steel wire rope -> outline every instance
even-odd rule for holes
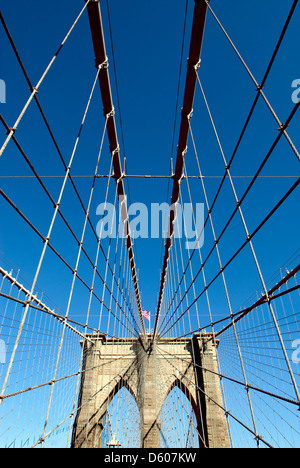
[[[34,89],[25,68],[9,30],[1,12],[0,13],[0,19],[19,63],[23,73],[31,91]],[[34,98],[53,142],[58,153],[60,159],[64,167],[66,172],[68,168],[60,149],[49,124],[43,111],[40,103],[36,94]],[[84,204],[77,188],[74,182],[74,177],[71,176],[71,172],[69,170],[68,176],[71,182],[73,188],[85,215],[87,214]],[[19,149],[21,153],[32,169],[33,167],[18,143],[14,135],[13,134],[12,138]],[[88,221],[92,231],[97,240],[97,235],[88,215]],[[10,129],[0,114],[1,121],[5,126],[8,132]],[[100,246],[103,255],[106,260],[106,256],[102,246]],[[67,224],[73,236],[76,238],[70,226]],[[97,270],[97,275],[102,279],[98,271]],[[39,178],[40,183],[42,183],[41,178]],[[90,261],[89,257],[87,256],[88,260]],[[111,268],[109,264],[110,271]]]
[[[204,445],[205,447],[205,441],[202,437],[202,434],[200,433],[198,428],[193,424],[195,429],[196,430],[199,437]],[[163,409],[165,401],[164,403],[163,401],[163,405],[157,414],[156,419],[158,420],[159,417]],[[164,373],[161,366],[159,368],[159,373],[158,375],[164,376]],[[170,391],[168,395],[169,396],[170,394],[172,399],[174,402],[174,398],[172,394],[172,391]],[[182,404],[182,410],[186,411],[186,410]],[[172,405],[173,409],[175,406],[175,411],[177,411],[176,406]],[[164,355],[161,353],[160,353],[163,358],[164,359],[165,359]],[[182,395],[184,395],[183,391],[180,389],[181,390],[180,397],[182,392]],[[181,374],[180,370],[178,368],[177,371]],[[190,404],[191,404],[191,400],[188,400]],[[180,398],[176,398],[178,399],[176,400],[180,400]],[[174,388],[176,389],[176,385]],[[184,447],[180,447],[178,448],[182,448]],[[158,348],[159,350],[159,345]],[[202,429],[203,431],[203,426]],[[177,396],[178,397],[178,393]]]
[[[94,178],[92,186],[90,192],[87,210],[87,214],[84,220],[82,231],[81,240],[80,240],[78,252],[71,285],[66,312],[66,317],[69,316],[76,278],[76,274],[78,270],[81,255],[85,237],[87,224],[87,220],[91,205],[94,192],[95,178]],[[64,321],[64,323],[60,345],[57,357],[56,367],[55,368],[53,380],[55,380],[57,374],[59,361],[60,361],[62,347],[65,334],[66,325]],[[44,432],[42,438],[43,440],[47,429],[48,420],[52,401],[54,389],[54,384],[52,384],[51,389],[46,417],[45,421]],[[95,170],[95,176],[97,173],[103,148],[104,138],[106,133],[107,125],[107,120],[106,118],[102,139]],[[95,86],[98,79],[100,68],[97,73],[96,78],[94,85]]]
[[[118,226],[117,238],[115,250],[116,250],[115,255],[114,271],[115,271],[116,259],[117,252],[118,248],[119,236],[119,230],[120,226]],[[112,400],[113,401],[116,395],[120,389],[121,382],[118,382],[113,391]],[[105,414],[107,415],[107,422],[109,422],[112,420],[110,419],[113,415],[113,411],[110,415],[109,408],[109,402],[107,405],[107,409]],[[110,316],[109,314],[107,326],[107,331],[109,331],[110,323]],[[113,334],[115,334],[115,330],[116,320],[114,320],[113,329]],[[116,187],[115,203],[116,205],[116,200],[118,191],[118,187]],[[105,431],[105,426],[102,430],[102,438]],[[112,362],[110,365],[110,373],[112,373]],[[118,354],[118,349],[119,347],[117,343],[117,345],[117,352]],[[110,252],[110,243],[109,245],[109,254]],[[112,226],[114,222],[114,220],[113,219],[112,222]],[[114,344],[114,338],[112,344],[113,346]],[[110,309],[111,307],[111,300],[110,302]],[[109,255],[108,253],[108,257],[109,259]]]
[[[44,245],[39,261],[35,274],[33,282],[31,286],[30,295],[28,299],[28,303],[25,308],[19,330],[18,335],[15,342],[5,378],[3,384],[1,392],[3,396],[6,387],[9,376],[14,360],[18,345],[21,335],[23,327],[25,323],[29,308],[36,285],[40,272],[52,232],[53,228],[65,189],[69,171],[72,165],[75,155],[83,126],[84,125],[96,84],[96,80],[95,80],[86,106],[80,128],[79,133],[76,139],[75,143],[63,183],[60,192],[57,203],[54,206],[54,211],[49,227],[48,233],[45,239]],[[98,70],[97,76],[99,72]],[[1,406],[1,399],[0,404]]]
[[[266,303],[266,298],[262,297],[249,307],[241,310],[233,315],[236,322],[237,322],[250,312],[257,307]],[[225,321],[230,319],[230,315],[217,321],[213,321],[205,326],[195,330],[191,333],[195,333],[203,330],[206,328],[217,325]],[[281,296],[278,294],[273,297],[273,293],[280,287],[277,283],[275,286],[268,291],[269,299],[271,302]],[[281,293],[282,295],[286,294],[291,291],[295,290],[299,290],[299,284],[295,288],[293,288]],[[229,328],[231,327],[231,324],[224,328],[224,329],[217,333],[216,337],[217,336],[225,332]],[[189,335],[183,335],[178,338],[182,338]],[[285,279],[292,276],[288,275]]]
[[[272,448],[272,446],[266,441],[265,441],[263,437],[258,435],[250,428],[231,413],[231,411],[227,411],[228,415],[232,418],[248,431],[255,436],[256,440],[257,438],[263,443],[270,448]],[[226,412],[225,408],[223,407],[218,403],[208,394],[202,389],[198,387],[201,392],[202,393],[214,404],[225,412]],[[180,370],[175,366],[166,358],[170,365],[178,371]],[[191,380],[187,378],[192,386],[197,386]]]
[[[286,130],[287,127],[281,122],[272,106],[271,105],[263,91],[265,80],[263,80],[263,85],[260,85],[257,81],[236,47],[220,21],[212,9],[208,1],[204,0],[207,6],[210,11],[231,45],[256,87],[257,92],[261,95],[268,108],[276,121],[280,129],[283,129],[283,133],[289,145],[299,161],[300,161],[300,155],[297,149],[293,143]],[[278,42],[274,53],[276,54],[278,51],[285,34],[288,25],[293,15],[298,2],[298,0],[295,0],[293,4],[287,20],[284,27],[283,32]],[[274,61],[274,54],[271,60],[271,67]],[[267,75],[270,70],[270,64],[267,71]]]
[[[294,375],[291,367],[289,361],[284,343],[282,339],[280,330],[271,302],[268,301],[268,304],[270,311],[278,336],[286,361],[296,393],[300,406],[300,395],[297,391],[297,387]],[[207,109],[213,129],[215,134],[225,167],[228,167],[228,164],[220,141],[209,106],[202,86],[198,75],[198,80],[201,90]],[[232,190],[245,232],[247,240],[249,237],[249,232],[237,193],[231,176],[230,169],[228,168],[227,172]],[[263,288],[264,294],[268,300],[268,293],[265,280],[263,276],[261,268],[251,239],[249,241],[249,245],[256,268]],[[215,247],[218,249],[218,246]]]
[[[36,172],[30,161],[22,149],[15,137],[13,135],[13,139],[21,153],[32,170],[49,198],[51,202],[55,205],[55,202],[51,195]],[[77,243],[80,244],[80,240],[79,240],[68,222],[62,213],[60,208],[58,208],[58,212]],[[82,250],[86,257],[92,267],[95,267],[90,257],[82,245]],[[96,269],[97,276],[101,279],[102,283],[106,285],[105,287],[110,291],[107,285],[98,270]],[[2,116],[0,114],[0,119],[7,129],[8,127]],[[89,216],[89,212],[84,210],[86,216],[90,224]],[[112,271],[111,266],[107,265],[111,272]],[[102,253],[104,253],[103,247],[101,246]],[[105,129],[107,124],[107,120],[106,119]],[[107,262],[107,259],[105,253],[104,255]],[[103,145],[103,141],[101,147],[101,149]]]
[[[271,59],[268,66],[261,85],[263,87],[269,75],[279,50],[281,46],[287,30],[295,10],[298,0],[295,0],[289,14],[284,26],[281,34]],[[230,168],[243,138],[258,101],[260,94],[257,94],[256,99],[255,99],[240,136],[232,156],[228,165],[228,168]],[[224,175],[221,183],[213,201],[211,205],[211,211],[214,207],[223,185],[227,175],[227,166],[225,169],[225,175]],[[207,216],[204,227],[206,226],[208,220]],[[208,2],[205,0],[208,6],[209,8]],[[192,257],[193,257],[194,252],[193,250]]]
[[[198,240],[197,227],[195,215],[192,200],[192,196],[187,171],[186,164],[184,161],[184,176],[186,180],[189,198],[192,214],[193,225],[195,230],[195,235]],[[207,289],[206,294],[206,300],[208,308],[209,316],[212,323],[212,313],[208,291]],[[222,379],[220,377],[220,386],[222,395],[223,403],[226,410],[226,398],[223,385]],[[200,245],[197,241],[196,247],[198,247],[199,259],[201,266],[203,262]],[[216,357],[218,369],[219,373],[221,368],[220,363],[218,352],[218,348],[216,348]],[[197,302],[195,302],[197,320],[198,322],[198,327],[200,330],[200,322]],[[232,446],[231,432],[229,424],[228,417],[226,417],[229,438]],[[205,273],[203,267],[202,272],[204,286],[206,287],[206,278]],[[194,277],[192,268],[192,264],[190,263],[191,280],[194,281]],[[194,301],[196,298],[196,291],[193,283],[193,291]],[[189,247],[187,253],[190,258],[190,252]],[[212,331],[214,335],[214,326],[212,326]],[[182,266],[183,270],[184,268],[183,264]],[[181,198],[183,196],[180,194]],[[191,327],[190,332],[191,334]]]
[[[184,265],[182,248],[180,240],[180,235],[178,239],[180,254],[182,270],[184,269]],[[186,239],[188,239],[185,213],[183,209],[183,217],[184,235]],[[191,343],[192,355],[192,360],[194,367],[196,363],[195,354],[194,343],[192,339]],[[180,202],[182,207],[184,207],[182,194],[182,190],[180,190],[179,197]],[[190,312],[188,312],[188,321],[189,329],[191,332],[191,321]],[[171,253],[175,251],[177,257],[176,250],[176,235],[174,238],[174,247]],[[196,302],[196,314],[199,325],[199,317],[198,308]],[[193,271],[190,263],[190,272],[191,278],[193,281]],[[192,206],[192,203],[190,191],[189,192],[190,205]],[[186,280],[184,275],[184,288],[186,291]],[[186,302],[187,308],[189,305],[188,298],[186,295]],[[198,377],[195,373],[196,383],[198,386]],[[196,296],[196,292],[193,286],[194,299]],[[193,215],[194,226],[196,231],[195,219]],[[178,263],[177,265],[177,274],[179,280]],[[186,168],[184,163],[184,174],[186,174]],[[188,256],[190,255],[188,246],[187,251]],[[180,296],[181,298],[181,291],[179,285]],[[204,429],[202,426],[202,430],[204,434]],[[177,218],[177,224],[178,222],[178,216]],[[189,191],[189,185],[188,188]],[[197,233],[196,236],[197,238]],[[182,303],[181,306],[182,308]]]
[[[269,74],[273,64],[284,37],[288,26],[292,16],[297,2],[294,2],[294,4],[287,20],[284,27],[272,57],[265,75],[263,84],[267,78]],[[255,100],[254,104],[251,110],[242,133],[235,151],[236,152],[239,145],[241,141],[245,131],[247,127],[253,112],[257,102],[257,100]],[[286,135],[286,131],[287,125],[280,124],[280,128]],[[274,115],[275,114],[273,110],[263,94],[262,89],[259,89],[266,101]],[[217,193],[217,197],[222,186],[225,179],[224,178]],[[206,6],[209,6],[207,1],[205,0]],[[291,145],[293,150],[295,151],[294,145]],[[249,69],[250,75],[251,77],[252,75]],[[215,200],[212,206],[213,209]],[[196,73],[198,70],[196,68]],[[278,119],[276,115],[274,116]],[[207,219],[205,223],[206,226]],[[193,252],[192,256],[195,253]]]
[[[110,1],[106,0],[106,3],[108,19],[109,30],[111,46],[114,73],[116,89],[117,105],[118,105],[121,136],[122,143],[124,156],[124,175],[127,171],[127,159],[126,155],[125,142],[123,126],[122,111],[121,113],[120,95],[119,90],[117,70],[115,56],[115,50],[112,29],[112,24],[110,10],[109,6],[109,2]],[[127,179],[127,190],[129,202],[131,205],[130,187]],[[137,265],[138,263],[138,253],[135,245],[135,254],[137,258]]]
[[[139,357],[143,351],[141,348],[140,350],[137,357],[132,360],[132,362],[127,370],[121,379],[118,379],[118,375],[111,380],[115,382],[113,389],[107,397],[102,406],[104,405],[103,414],[101,417],[104,417],[108,412],[109,403],[113,400],[115,396],[118,392],[118,389],[120,389],[120,385],[124,382],[128,382],[133,374],[137,371],[136,366],[137,368],[136,363],[138,363]],[[108,352],[108,346],[106,346],[105,348],[104,359],[106,355],[106,352]],[[116,361],[112,360],[110,362],[110,367]],[[103,386],[103,382],[104,372],[102,375],[102,381],[101,386]],[[127,374],[128,370],[131,372],[129,376],[129,378]],[[139,366],[141,366],[141,362],[140,361]],[[102,430],[102,435],[104,431],[105,430]]]
[[[214,278],[208,285],[207,288],[211,287],[210,286],[231,263],[236,257],[253,238],[273,215],[289,196],[297,189],[300,182],[300,178],[298,178],[297,182],[295,182],[287,193],[280,200],[259,225],[249,236],[239,249],[235,253],[218,274]],[[282,135],[282,130],[280,130],[279,134],[262,164],[261,165],[256,174],[252,179],[251,183],[246,190],[239,203],[241,205],[244,200],[249,192],[255,181],[258,175],[269,158],[280,139]],[[201,267],[198,271],[194,279],[195,281],[198,276],[213,252],[220,241],[232,220],[234,216],[238,210],[238,206],[237,206],[216,241],[203,263]],[[293,110],[288,119],[288,124],[293,117],[298,109],[300,105],[300,100],[295,106]],[[195,143],[192,132],[191,133],[195,154],[197,154]],[[195,252],[195,249],[188,261],[189,263]],[[197,301],[204,292],[204,291],[197,297]],[[209,218],[208,215],[205,225]],[[191,284],[189,288],[190,290]]]
[[[59,427],[63,424],[69,419],[71,418],[77,413],[93,399],[107,387],[113,382],[116,377],[115,377],[110,381],[103,387],[102,387],[95,393],[90,397],[88,399],[83,405],[79,406],[76,410],[72,412],[53,428],[46,434],[45,435],[45,440]],[[34,448],[42,443],[43,442],[40,438],[38,441],[31,446],[31,448]],[[127,368],[124,373],[124,376],[128,370]],[[121,378],[122,376],[123,375],[119,374]]]
[[[162,358],[166,360],[176,371],[179,375],[178,381],[179,379],[180,383],[183,378],[187,378],[189,381],[189,385],[190,383],[193,387],[198,388],[197,384],[193,383],[192,382],[192,381],[185,376],[184,376],[182,371],[175,366],[173,366],[171,362],[167,359],[166,358],[164,354],[162,353],[163,349],[161,348],[161,353]],[[202,444],[203,444],[204,448],[207,448],[205,439],[203,437],[204,432],[203,421],[203,417],[200,408],[200,414],[202,434],[200,431],[199,424],[197,428],[194,424],[194,426],[196,431]],[[167,354],[173,357],[178,357],[168,352],[164,353]],[[163,409],[163,405],[158,414],[159,415]],[[160,346],[158,344],[158,350],[160,350]],[[191,405],[191,399],[190,401],[189,399],[190,403]]]
[[[42,239],[43,243],[47,243],[47,238],[40,233],[39,231],[29,220],[14,203],[4,192],[1,188],[0,190],[0,194],[11,206],[22,218],[41,239]],[[52,251],[65,265],[73,274],[74,272],[73,268],[70,265],[62,256],[53,246],[48,239],[48,246]],[[77,277],[83,285],[89,290],[90,290],[89,286],[87,284],[81,277],[77,272],[76,275]],[[94,291],[92,293],[95,298],[101,303],[101,300]],[[104,304],[104,307],[107,308],[106,304]]]
[[[13,127],[10,131],[5,141],[0,150],[0,158],[5,150],[12,137],[17,129],[22,119],[33,99],[39,90],[40,87],[52,66],[61,51],[78,22],[91,0],[87,0],[84,6],[77,17],[70,29],[65,37],[56,53],[48,65],[36,86],[32,89],[30,97],[26,103],[15,123]]]
[[[182,41],[180,61],[179,72],[177,91],[175,111],[173,132],[171,152],[170,163],[170,175],[168,178],[167,196],[167,200],[169,200],[170,180],[174,175],[173,160],[173,155],[175,138],[177,119],[178,106],[179,102],[180,89],[182,70],[183,60],[184,48],[186,32],[187,21],[188,9],[188,0],[186,0],[186,4],[184,18],[183,34]],[[160,258],[162,264],[164,246],[162,242]],[[159,285],[160,279],[158,279],[158,289]],[[166,230],[166,225],[165,228]]]

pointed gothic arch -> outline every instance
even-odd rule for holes
[[[103,432],[101,436],[101,442],[102,448],[107,448],[107,445],[113,434],[116,434],[116,439],[122,439],[123,448],[131,447],[132,448],[139,448],[140,444],[140,434],[141,414],[139,406],[137,402],[136,396],[130,384],[124,379],[122,377],[111,392],[107,400],[107,408],[103,420]],[[131,427],[131,432],[128,432],[129,427]],[[128,423],[130,420],[130,426]]]
[[[222,405],[222,397],[220,384],[217,374],[216,350],[218,343],[211,339],[213,334],[196,334],[192,339],[186,338],[174,340],[161,338],[148,348],[138,339],[110,339],[100,336],[93,344],[88,343],[83,368],[87,370],[82,376],[78,407],[73,429],[72,448],[101,448],[105,414],[111,401],[121,388],[125,388],[136,402],[140,415],[140,442],[142,448],[160,448],[160,412],[169,393],[176,387],[180,389],[191,404],[196,420],[195,424],[199,437],[199,446],[207,448],[213,447],[228,448],[229,444],[227,424]]]
[[[199,447],[203,449],[205,439],[204,430],[202,420],[203,422],[203,417],[201,417],[201,411],[194,395],[190,390],[187,384],[185,384],[180,378],[175,378],[173,382],[170,386],[166,395],[163,405],[162,411],[167,399],[173,390],[177,388],[184,394],[190,405],[196,420],[196,426],[197,436],[199,440]]]

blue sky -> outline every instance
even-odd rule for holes
[[[122,158],[126,154],[127,174],[169,175],[171,154],[175,162],[194,2],[189,0],[178,109],[176,104],[186,0],[168,0],[147,2],[111,0],[110,13],[120,104],[118,108],[106,1],[101,3],[112,87]],[[94,57],[87,13],[85,12],[41,87],[39,99],[66,161],[70,157],[95,76]],[[255,86],[245,71],[213,17],[209,12],[204,39],[200,76],[227,160],[230,159],[256,94]],[[19,1],[2,4],[1,9],[33,85],[38,81],[84,3],[80,0],[51,1],[40,4],[33,0]],[[211,5],[259,83],[263,77],[293,2],[289,1],[266,0],[257,6],[243,0],[212,0]],[[249,232],[254,230],[300,175],[299,162],[283,137],[261,175],[275,177],[259,179],[247,197],[243,209]],[[269,279],[299,249],[299,188],[293,194],[255,238],[254,245],[265,279]],[[0,186],[45,236],[54,210],[36,180],[27,178],[9,178],[5,176],[30,176],[31,172],[11,141],[0,161]],[[300,77],[298,44],[300,13],[298,5],[265,87],[265,92],[281,121],[285,121],[293,109],[292,82]],[[61,177],[43,180],[55,200],[58,196],[64,170],[37,109],[32,102],[16,133],[19,142],[40,175]],[[0,249],[30,281],[34,276],[42,248],[40,240],[1,197]],[[253,176],[278,134],[277,125],[261,98],[230,171],[235,176]],[[205,180],[205,187],[211,204],[224,172],[224,166],[198,85],[192,125],[203,175],[212,177]],[[0,79],[5,80],[7,91],[7,103],[0,105],[0,111],[10,126],[14,123],[29,95],[28,87],[2,27],[0,30],[1,52]],[[162,259],[163,240],[136,239],[135,249],[143,307],[155,314]],[[73,176],[93,175],[104,124],[100,92],[97,86],[71,172]],[[226,275],[234,313],[261,286],[250,252],[247,246],[227,271]],[[70,275],[52,253],[47,252],[37,285],[63,313],[67,304]],[[130,201],[147,204],[169,202],[168,180],[128,179]],[[237,214],[219,246],[224,265],[246,238]],[[236,204],[227,181],[214,209],[213,217],[216,233],[220,233]],[[61,222],[57,220],[52,239],[53,244],[74,267],[78,248]],[[84,216],[77,200],[68,184],[61,209],[80,237]],[[84,324],[88,295],[80,285],[76,285],[70,316]],[[222,282],[218,281],[210,289],[214,318],[228,314]],[[95,228],[97,224],[96,207],[104,201],[107,180],[100,179],[97,184],[91,211],[91,220]],[[199,180],[191,180],[190,185],[194,203],[205,203],[204,194]],[[191,138],[188,143],[187,170],[189,175],[198,175]],[[106,139],[98,173],[108,174],[111,161]],[[84,203],[88,202],[91,179],[75,179]],[[299,147],[299,111],[288,130],[291,139]],[[219,269],[214,255],[206,266],[207,281],[211,280]],[[202,254],[205,259],[214,243],[208,224]],[[82,259],[78,273],[90,283],[92,273],[87,261]],[[251,179],[234,179],[237,194],[241,198]],[[199,302],[202,326],[210,323],[203,297]],[[95,247],[93,236],[88,231],[85,243],[88,252],[94,259]],[[112,183],[108,201],[113,201],[115,187]],[[3,126],[0,130],[0,146],[6,136]],[[174,141],[172,137],[176,110],[177,122]],[[91,324],[97,326],[97,306]],[[183,191],[184,201],[189,202],[185,185]],[[195,272],[200,263],[198,258],[193,265]],[[121,137],[120,113],[125,145]],[[200,294],[202,287],[200,280],[196,285]]]
[[[169,173],[185,5],[185,1],[167,1],[149,4],[133,1],[129,3],[111,2],[110,9],[128,174],[165,174]],[[94,77],[93,53],[87,15],[84,15],[41,88],[39,98],[66,160],[70,153],[78,131],[82,114]],[[254,87],[210,13],[207,20],[200,75],[225,152],[229,160],[255,95]],[[23,61],[33,83],[37,82],[82,5],[80,1],[53,2],[37,9],[35,1],[24,4],[19,2],[16,9],[9,4],[3,5],[2,10]],[[231,1],[229,5],[216,0],[212,6],[257,79],[261,80],[292,3],[269,0],[260,5],[259,12],[246,2]],[[296,45],[298,10],[296,12],[264,91],[283,121],[292,109],[291,83],[299,74]],[[294,225],[299,223],[294,211],[297,206],[296,193],[264,235],[264,241],[268,236],[268,255],[263,244],[257,244],[268,277],[298,248]],[[232,175],[252,175],[276,136],[276,124],[261,101],[232,168]],[[43,175],[63,175],[62,168],[34,104],[23,119],[17,135],[23,147],[30,155],[39,173]],[[36,238],[26,237],[25,227],[1,200],[5,222],[1,231],[1,249],[31,277],[37,261],[28,252],[36,247]],[[2,30],[1,39],[3,44],[0,74],[7,84],[7,104],[1,106],[4,117],[12,125],[28,95],[28,88]],[[195,103],[193,125],[199,151],[203,154],[201,163],[203,175],[223,176],[223,163],[218,153],[214,137],[198,88]],[[158,283],[161,258],[161,240],[150,242],[140,240],[136,245],[144,307],[154,311],[156,298],[149,284],[155,277],[155,289]],[[75,160],[73,174],[93,174],[94,159],[87,154],[96,149],[103,127],[100,97],[98,88],[87,123],[88,130],[83,136],[80,156]],[[249,210],[245,209],[250,230],[256,226],[268,209],[287,189],[292,181],[275,179],[269,181],[261,180],[249,198]],[[49,216],[40,216],[40,209],[45,200],[34,182],[21,180],[2,180],[3,187],[38,224],[44,232],[49,222]],[[131,200],[145,203],[168,201],[167,181],[157,180],[150,181],[129,179]],[[299,175],[298,162],[283,140],[264,170],[265,175]],[[7,152],[0,162],[2,175],[25,175],[30,173],[11,142]],[[193,2],[189,2],[181,85],[174,148],[177,144],[179,116],[182,99],[193,9]],[[106,3],[102,7],[115,107],[117,103]],[[229,189],[221,199],[220,210],[216,209],[215,222],[218,229],[232,208],[232,199]],[[220,181],[211,179],[205,183],[211,200]],[[55,278],[51,285],[42,275],[40,287],[47,290],[50,285],[51,295],[55,301]],[[76,223],[76,201],[71,200],[65,205],[72,218],[72,222]],[[191,182],[198,202],[204,202],[202,191],[197,182]],[[288,131],[297,144],[297,115]],[[187,163],[189,174],[198,175],[192,154]],[[58,193],[60,181],[48,180],[47,185],[54,194]],[[107,173],[110,164],[107,153],[99,172]],[[79,181],[81,192],[87,199],[88,183]],[[237,180],[237,189],[240,194],[248,181]],[[224,248],[225,256],[235,232],[233,232]],[[290,235],[288,245],[283,239],[287,231]],[[260,284],[252,283],[253,290]],[[188,145],[192,153],[191,140]],[[122,144],[119,125],[119,139]],[[103,201],[99,194],[99,203]]]
[[[176,131],[173,143],[173,133],[184,20],[186,3],[182,1],[145,4],[133,0],[129,4],[111,2],[110,11],[120,104],[118,109],[106,1],[102,8],[114,101],[118,120],[121,112],[124,148],[120,124],[118,130],[122,158],[125,153],[128,174],[169,175],[171,150],[175,159],[193,10],[193,2],[189,1]],[[39,98],[65,159],[71,154],[95,75],[93,51],[87,15],[84,14],[40,89]],[[208,13],[200,76],[227,160],[231,156],[255,96],[255,87],[212,16]],[[46,4],[42,9],[35,9],[35,2],[18,3],[18,13],[7,3],[2,11],[32,82],[37,82],[82,6],[82,1]],[[258,81],[262,78],[292,4],[272,0],[263,2],[258,12],[246,2],[215,2],[212,6]],[[268,279],[298,248],[298,195],[296,191],[258,237],[255,245],[264,273]],[[294,16],[265,88],[266,94],[281,120],[285,120],[293,108],[291,83],[300,75],[296,49],[298,9]],[[252,176],[277,136],[277,125],[261,99],[232,167],[232,176]],[[40,239],[33,235],[5,202],[1,200],[2,219],[0,248],[29,277],[33,278],[40,251]],[[64,175],[63,168],[35,105],[31,105],[17,132],[18,139],[40,175]],[[43,233],[47,231],[51,214],[51,206],[36,182],[30,179],[1,179],[1,185],[6,192]],[[203,174],[209,176],[223,176],[224,167],[198,86],[196,95],[192,125]],[[139,272],[143,307],[155,313],[161,263],[162,240],[139,240],[134,244]],[[99,89],[97,87],[72,170],[72,175],[90,175],[94,173],[95,161],[103,129],[102,108]],[[0,106],[6,121],[12,125],[28,96],[28,87],[2,30],[1,39],[3,44],[0,74],[7,84],[7,103]],[[250,233],[287,190],[294,179],[260,179],[243,205]],[[236,308],[261,285],[246,248],[240,262],[228,271],[228,277],[233,286],[233,303]],[[148,204],[169,202],[168,180],[128,179],[130,201]],[[294,176],[299,175],[299,163],[283,138],[261,175]],[[58,277],[56,260],[50,256],[37,284],[61,307],[65,307],[65,295],[59,286],[65,279]],[[1,175],[31,175],[30,171],[11,142],[0,162]],[[244,240],[244,233],[237,215],[220,246],[224,264]],[[220,232],[233,210],[234,201],[229,184],[225,184],[222,195],[215,207],[214,221],[216,232]],[[83,221],[77,199],[67,190],[62,206],[79,236]],[[59,221],[52,237],[71,264],[75,261],[75,252],[67,240],[65,232]],[[93,201],[91,219],[97,225],[96,208],[104,199],[106,181],[100,181]],[[199,181],[190,181],[194,203],[204,203],[204,196]],[[190,140],[187,167],[188,175],[199,175]],[[91,179],[78,179],[78,188],[83,199],[87,204]],[[211,204],[221,179],[207,179],[205,185]],[[99,173],[108,174],[110,161],[106,140]],[[58,195],[62,179],[47,179],[46,184],[55,199]],[[299,118],[297,114],[289,130],[290,135],[297,146]],[[237,193],[240,197],[249,183],[249,179],[235,179]],[[211,232],[207,226],[203,251],[204,259],[211,248]],[[207,266],[207,277],[214,278],[216,263]],[[216,302],[217,314],[223,314],[223,299]],[[238,276],[240,283],[239,291],[234,290],[234,282]],[[90,274],[82,267],[83,276]],[[110,200],[115,196],[112,189]]]

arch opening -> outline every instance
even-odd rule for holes
[[[133,392],[126,382],[122,380],[111,394],[108,407],[103,420],[102,448],[107,448],[110,441],[116,442],[120,444],[113,448],[139,448],[141,443],[141,437],[140,426],[141,422],[140,417],[140,412]]]
[[[171,387],[165,400],[160,415],[160,444],[162,448],[199,448],[202,446],[201,441],[201,433],[199,433],[200,420],[198,407],[193,397],[185,385],[177,379]]]

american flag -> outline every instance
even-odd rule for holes
[[[145,310],[142,310],[142,314],[144,318],[150,322],[150,312]]]

